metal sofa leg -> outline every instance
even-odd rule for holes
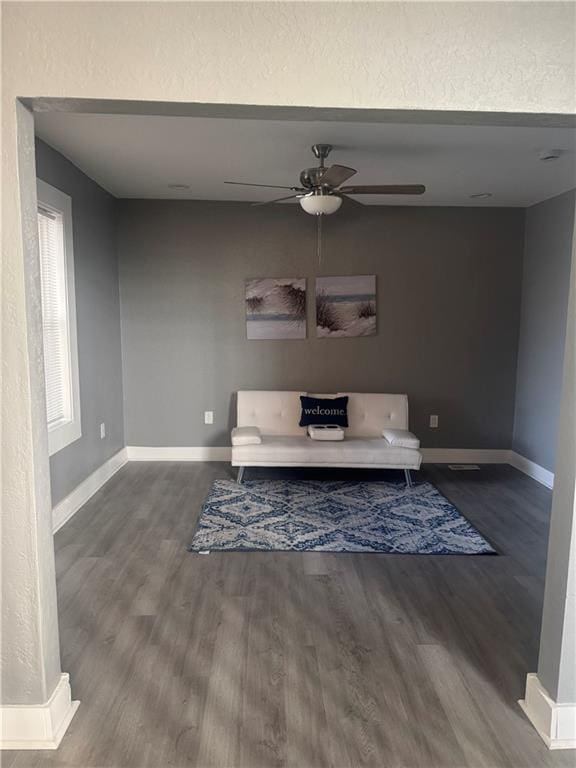
[[[241,465],[238,469],[237,478],[237,482],[238,484],[242,484],[245,467]]]
[[[413,487],[413,483],[411,475],[410,469],[405,469],[404,472],[405,476],[406,486],[408,488]]]

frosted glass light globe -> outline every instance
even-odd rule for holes
[[[342,198],[336,195],[330,194],[316,194],[312,193],[300,198],[299,202],[304,211],[312,215],[329,215],[335,213],[340,207],[342,203]]]

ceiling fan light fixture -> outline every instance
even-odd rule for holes
[[[299,202],[304,211],[311,215],[329,215],[335,213],[340,207],[342,203],[342,198],[336,195],[328,194],[319,194],[312,192],[299,198]]]

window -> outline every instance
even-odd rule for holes
[[[81,432],[76,324],[71,204],[70,196],[38,179],[38,221],[41,286],[45,380],[49,452],[52,455],[81,436]]]

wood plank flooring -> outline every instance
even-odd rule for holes
[[[213,480],[232,473],[227,464],[128,463],[56,536],[62,667],[70,673],[74,696],[82,703],[58,751],[3,753],[5,768],[97,768],[188,766],[209,768],[573,768],[574,752],[549,752],[515,703],[523,694],[526,673],[536,669],[551,492],[508,466],[485,466],[478,472],[451,472],[447,467],[429,466],[424,472],[501,553],[500,557],[418,556],[305,553],[215,553],[197,556],[186,552],[203,500]]]

